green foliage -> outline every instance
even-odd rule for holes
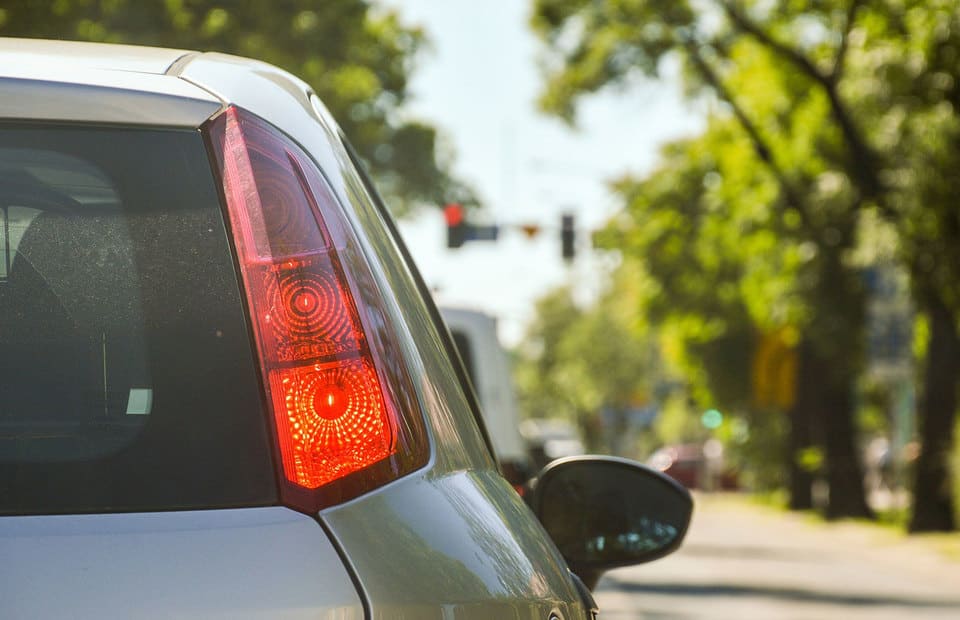
[[[583,93],[596,91],[610,83],[623,83],[638,75],[656,75],[660,61],[675,45],[677,33],[689,28],[696,17],[688,2],[676,0],[609,0],[602,2],[583,0],[537,0],[530,27],[551,44],[552,55],[546,59],[547,66],[553,68],[541,101],[543,108],[572,122],[574,115],[574,103]]]
[[[374,173],[390,204],[400,213],[423,203],[441,205],[450,200],[472,201],[472,192],[449,175],[449,161],[439,161],[437,130],[426,124],[402,119],[403,104],[417,52],[425,40],[422,30],[403,25],[396,13],[372,8],[367,0],[287,0],[277,1],[257,0],[226,4],[203,0],[57,0],[47,3],[24,0],[7,1],[0,12],[0,35],[69,39],[216,51],[260,59],[279,66],[304,79],[324,101]]]
[[[762,491],[785,487],[787,469],[785,459],[789,454],[786,441],[787,435],[787,421],[785,416],[764,414],[760,412],[749,412],[742,423],[749,429],[748,435],[737,441],[727,441],[727,457],[742,473],[742,483],[749,488]]]
[[[544,109],[572,121],[579,98],[605,87],[629,85],[636,77],[656,77],[667,58],[680,59],[687,95],[715,100],[705,134],[665,148],[661,166],[649,177],[617,183],[627,208],[598,238],[640,264],[658,293],[636,308],[680,343],[672,345],[698,398],[739,401],[735,367],[746,373],[744,350],[752,334],[787,325],[798,330],[820,360],[831,368],[832,394],[852,390],[860,371],[865,295],[857,270],[883,254],[894,255],[909,268],[919,309],[938,298],[958,316],[960,306],[960,220],[954,203],[960,189],[960,1],[956,0],[806,1],[715,0],[665,3],[654,0],[604,2],[537,0],[531,23],[548,48],[545,55],[546,84],[541,102]],[[827,471],[857,469],[852,441],[831,443],[826,458],[845,461]],[[896,234],[892,249],[876,250],[891,230]],[[825,416],[853,416],[847,405]],[[844,488],[855,489],[860,483],[847,479]]]
[[[705,432],[686,397],[682,395],[676,395],[668,398],[663,402],[660,411],[654,430],[659,445],[672,445],[704,440]]]
[[[822,471],[825,460],[825,455],[823,450],[818,447],[810,447],[799,451],[795,457],[801,469],[813,473]]]
[[[624,252],[653,284],[650,295],[639,300],[635,310],[680,341],[672,360],[686,369],[689,381],[704,388],[702,402],[736,410],[749,406],[751,398],[751,365],[758,334],[784,324],[799,324],[807,312],[798,288],[798,271],[806,265],[801,245],[778,233],[785,225],[770,207],[778,199],[775,186],[757,163],[748,143],[724,121],[716,121],[701,138],[666,145],[659,169],[642,181],[622,180],[615,185],[626,201],[626,211],[612,221],[597,237],[601,247]]]
[[[955,203],[960,187],[957,171],[960,160],[960,5],[954,0],[938,0],[930,2],[910,2],[883,12],[872,12],[859,31],[851,47],[849,76],[844,93],[850,102],[870,120],[864,125],[871,141],[884,156],[885,204],[895,217],[905,261],[911,268],[915,288],[936,291],[955,313],[960,310],[960,232]]]
[[[582,310],[575,304],[568,289],[559,289],[541,299],[537,308],[537,319],[529,329],[526,339],[519,352],[516,372],[520,404],[524,417],[561,417],[577,423],[591,447],[601,449],[601,409],[620,410],[651,404],[657,374],[656,348],[644,333],[642,326],[631,322],[633,318],[619,298],[606,296],[590,309]]]

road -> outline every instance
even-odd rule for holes
[[[595,593],[603,619],[710,620],[907,620],[960,619],[960,559],[944,553],[945,542],[915,541],[888,529],[855,523],[824,524],[802,515],[786,514],[727,496],[700,497],[685,545],[672,556],[650,564],[613,571],[602,579]],[[960,549],[951,539],[948,549]]]

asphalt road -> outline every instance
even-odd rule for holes
[[[700,497],[688,537],[680,552],[651,564],[614,571],[602,578],[595,595],[601,609],[600,619],[698,620],[703,619],[822,620],[960,620],[960,559],[944,553],[944,542],[916,541],[886,529],[853,523],[823,524],[804,516],[785,514],[727,496]]]

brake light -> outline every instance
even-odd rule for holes
[[[236,248],[276,440],[283,502],[307,513],[352,498],[425,464],[429,451],[422,419],[412,398],[413,391],[392,333],[369,267],[338,201],[312,160],[286,136],[248,112],[230,107],[205,127],[222,181],[231,232]]]

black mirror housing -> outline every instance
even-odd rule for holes
[[[689,526],[693,508],[692,496],[686,488],[660,472],[628,459],[604,456],[575,456],[551,462],[541,473],[528,497],[530,505],[574,572],[592,588],[601,573],[613,568],[649,562],[668,555],[680,546]]]

